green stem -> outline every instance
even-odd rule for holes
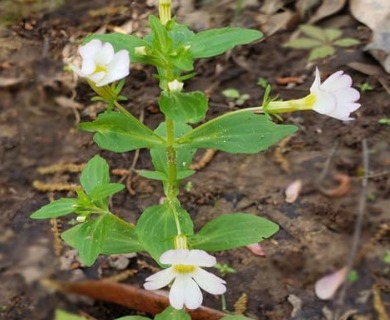
[[[168,168],[167,172],[168,174],[167,189],[167,194],[166,194],[169,204],[174,215],[176,225],[178,234],[179,235],[182,233],[180,223],[176,206],[177,200],[178,189],[177,172],[177,161],[176,150],[174,146],[175,141],[175,137],[174,124],[173,120],[167,118],[166,121],[167,143],[166,151],[167,157],[167,164]]]
[[[170,119],[166,119],[167,141],[167,147],[166,151],[167,155],[168,177],[168,188],[167,197],[171,199],[176,198],[177,194],[177,170],[176,155],[176,151],[174,147],[175,140],[174,125],[173,121]]]

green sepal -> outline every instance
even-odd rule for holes
[[[69,229],[61,234],[61,238],[70,246],[78,250],[79,251],[80,259],[85,265],[89,266],[93,264],[99,254],[106,254],[104,255],[127,253],[142,251],[143,248],[137,239],[134,229],[134,227],[121,219],[111,214],[107,213],[94,219],[88,220]]]
[[[228,113],[207,122],[187,133],[177,140],[177,143],[187,147],[195,149],[199,148],[214,149],[232,153],[239,153],[248,154],[257,153],[266,149],[288,135],[294,133],[298,127],[291,125],[278,125],[272,122],[269,115],[262,115],[251,112],[246,112],[240,111]]]
[[[263,35],[260,31],[241,28],[235,28],[227,27],[227,28],[207,30],[196,34],[189,43],[190,47],[189,49],[193,58],[206,58],[215,56],[223,53],[238,45],[248,44],[263,37]]]
[[[60,198],[62,199],[55,200],[48,204],[42,207],[33,213],[29,216],[34,219],[41,219],[56,218],[75,212],[78,202],[78,200],[73,198]]]
[[[155,320],[191,320],[191,318],[189,314],[183,309],[178,310],[170,306],[169,306],[161,313],[156,315],[154,319]]]
[[[165,115],[166,117],[178,122],[191,123],[195,123],[200,121],[204,119],[207,111],[208,103],[206,96],[201,92],[162,92],[159,99],[159,105],[161,110]]]
[[[139,55],[135,53],[135,48],[144,46],[149,48],[149,44],[145,41],[133,35],[128,35],[120,33],[113,33],[109,34],[94,34],[87,36],[83,43],[84,45],[94,39],[101,40],[103,42],[107,42],[111,43],[116,53],[117,52],[123,49],[129,51],[130,59],[131,63],[140,62],[147,62],[147,58]]]
[[[181,228],[182,233],[189,236],[193,234],[193,223],[191,218],[187,212],[177,204],[169,204],[167,200],[163,205],[156,205],[148,208],[143,212],[136,225],[136,233],[141,244],[157,263],[160,263],[159,259],[162,253],[166,251],[174,248],[174,239],[178,232],[175,221],[175,212],[177,213]]]
[[[93,122],[87,122],[80,124],[80,128],[86,131],[95,133],[94,140],[101,148],[115,152],[124,152],[142,148],[149,148],[161,146],[162,142],[151,129],[150,129],[135,118],[131,118],[119,112],[110,112],[106,111],[98,116],[97,120]]]
[[[192,247],[196,249],[200,249],[208,251],[219,251],[231,249],[259,242],[271,236],[279,230],[278,225],[264,218],[259,217],[252,214],[238,213],[232,214],[224,214],[206,224],[197,234],[192,237],[190,242]]]

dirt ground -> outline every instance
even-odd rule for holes
[[[222,213],[249,212],[269,218],[280,225],[280,231],[271,239],[261,242],[266,256],[257,256],[245,248],[215,254],[219,262],[235,268],[237,273],[225,275],[229,290],[225,294],[227,310],[241,312],[254,319],[328,319],[338,309],[341,319],[388,319],[390,312],[390,266],[383,260],[390,243],[390,174],[390,127],[377,120],[390,117],[389,76],[383,72],[381,76],[363,74],[346,65],[355,62],[380,65],[361,49],[370,39],[370,30],[357,22],[345,8],[317,24],[339,28],[346,34],[360,40],[363,44],[347,50],[338,50],[336,55],[316,62],[325,77],[340,68],[352,76],[355,84],[369,82],[374,88],[361,94],[362,107],[355,113],[356,121],[346,123],[310,112],[286,114],[284,122],[298,125],[300,129],[294,136],[258,155],[233,155],[220,152],[190,180],[193,186],[190,191],[182,190],[180,197],[198,229],[206,222]],[[92,142],[91,135],[77,129],[78,122],[92,120],[103,107],[90,101],[93,93],[84,82],[80,82],[63,67],[75,53],[82,38],[89,33],[122,30],[139,34],[145,33],[145,17],[156,10],[151,1],[98,0],[94,1],[67,0],[64,5],[53,6],[54,1],[20,1],[17,11],[11,1],[1,1],[0,11],[8,13],[13,19],[0,29],[0,281],[0,320],[52,319],[56,307],[101,320],[110,320],[138,312],[118,305],[54,292],[41,284],[43,279],[67,280],[99,279],[127,272],[127,278],[122,282],[140,286],[156,265],[144,254],[113,258],[101,257],[91,269],[80,265],[74,251],[59,242],[57,233],[70,227],[70,220],[57,221],[56,227],[48,221],[33,221],[28,216],[52,197],[72,195],[68,185],[78,182],[78,172],[41,173],[38,168],[59,164],[84,164],[95,154],[100,153],[114,169],[128,169],[135,153],[116,154],[101,150]],[[307,65],[307,52],[281,47],[296,30],[297,21],[257,43],[238,48],[217,58],[199,61],[196,66],[198,76],[188,82],[188,90],[206,90],[210,97],[209,118],[238,107],[221,94],[225,88],[234,88],[251,96],[243,107],[260,105],[264,89],[256,83],[260,76],[272,84],[273,92],[284,99],[301,97],[307,93],[313,79],[313,64]],[[318,279],[345,266],[350,252],[362,193],[362,142],[365,138],[368,144],[369,176],[367,199],[357,262],[352,266],[358,277],[349,285],[342,303],[338,294],[333,300],[322,301],[314,295],[314,284]],[[212,1],[196,2],[194,12],[182,5],[174,11],[195,29],[236,25],[260,29],[258,14],[262,1],[254,1],[237,12],[235,1],[222,1],[218,7]],[[154,129],[163,118],[156,108],[158,91],[151,67],[133,65],[124,93],[130,98],[125,107]],[[114,212],[124,219],[135,222],[144,208],[157,203],[163,193],[160,185],[133,174],[127,181],[129,190],[121,192],[113,201]],[[296,179],[302,179],[303,189],[295,203],[285,203],[285,188]],[[147,152],[141,149],[136,168],[151,169],[151,163]],[[221,299],[206,294],[204,305],[221,310]],[[302,83],[285,85],[276,83],[279,77],[302,77]],[[318,179],[321,174],[325,175],[319,186]]]

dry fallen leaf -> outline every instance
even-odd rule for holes
[[[317,10],[314,15],[310,18],[309,23],[314,23],[322,19],[330,16],[336,13],[342,9],[345,5],[346,4],[346,0],[323,0],[321,5]]]
[[[316,282],[315,287],[315,293],[318,298],[322,300],[328,300],[333,298],[335,294],[339,287],[343,284],[346,279],[347,275],[347,268],[343,267],[335,272],[327,275],[322,278]]]
[[[259,256],[266,256],[266,254],[263,249],[259,243],[255,243],[253,244],[247,245],[246,248],[252,253]]]
[[[366,46],[365,50],[367,50],[379,61],[386,71],[388,73],[390,73],[390,1],[378,0],[350,0],[350,7],[352,15],[359,21],[368,26],[373,32],[372,41]]]
[[[302,188],[302,180],[298,179],[289,184],[287,188],[286,187],[285,196],[286,196],[285,201],[289,203],[294,203],[298,197]]]
[[[8,78],[0,77],[0,88],[2,88],[12,86],[21,83],[23,80],[23,78]]]
[[[331,189],[327,189],[323,187],[320,186],[319,189],[321,193],[329,197],[341,197],[347,194],[349,191],[351,187],[351,178],[347,175],[339,173],[335,175],[334,179],[339,182],[339,185],[335,188]]]

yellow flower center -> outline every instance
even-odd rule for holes
[[[94,74],[98,73],[99,72],[107,72],[107,67],[105,66],[100,65],[96,65],[96,67],[93,73]]]
[[[176,265],[173,265],[173,267],[174,271],[181,274],[185,274],[190,273],[195,271],[196,267],[197,266],[191,265],[185,265],[180,264]]]

